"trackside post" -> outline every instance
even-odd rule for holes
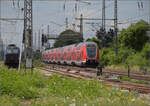
[[[102,76],[102,66],[98,66],[97,69],[97,76]]]
[[[128,77],[130,77],[130,65],[128,63]]]

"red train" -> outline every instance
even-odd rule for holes
[[[92,42],[84,42],[82,43],[76,44],[63,47],[47,50],[42,52],[42,59],[44,62],[51,63],[63,64],[74,65],[83,66],[92,65],[96,65],[94,66],[98,65],[99,55],[99,49],[96,43]]]

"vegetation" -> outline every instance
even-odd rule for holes
[[[24,104],[34,106],[56,106],[56,104],[59,106],[68,106],[71,104],[76,104],[77,106],[81,106],[85,105],[83,104],[101,106],[99,105],[106,106],[136,106],[148,106],[149,101],[145,98],[141,98],[133,95],[137,94],[132,92],[130,93],[126,93],[116,89],[112,89],[107,87],[103,84],[101,83],[97,80],[89,81],[81,79],[68,78],[66,77],[64,78],[57,74],[49,77],[44,76],[39,70],[34,70],[34,74],[32,75],[27,72],[26,74],[22,72],[16,72],[18,71],[12,69],[8,70],[6,67],[2,66],[1,68],[0,66],[0,87],[1,99],[0,106],[19,106]]]
[[[149,81],[139,80],[135,80],[130,78],[126,76],[122,77],[119,79],[122,81],[126,81],[134,83],[143,84],[150,84],[150,82]]]
[[[67,30],[61,33],[60,34],[58,38],[54,44],[54,47],[63,47],[64,46],[73,44],[78,43],[83,41],[83,39],[80,33],[78,32],[76,32],[71,30]]]
[[[122,30],[119,36],[120,45],[124,47],[127,47],[129,49],[135,49],[136,51],[140,51],[148,40],[149,39],[147,35],[146,37],[146,31],[148,31],[149,27],[148,23],[146,23],[146,22],[142,20],[138,22],[137,23],[130,26],[126,29]]]
[[[138,22],[137,23],[130,26],[126,29],[123,29],[119,35],[118,50],[118,56],[115,56],[114,52],[114,48],[113,41],[110,42],[108,47],[104,47],[101,49],[100,50],[100,65],[102,65],[106,67],[109,66],[109,67],[113,65],[114,66],[116,65],[118,68],[120,65],[124,65],[124,67],[126,67],[128,63],[131,67],[133,70],[133,67],[138,67],[138,70],[140,70],[144,67],[148,67],[146,68],[150,69],[149,63],[150,61],[149,57],[150,49],[148,41],[148,36],[146,35],[146,31],[148,31],[149,27],[148,23],[146,23],[146,22],[142,20]]]
[[[96,32],[96,36],[99,40],[100,39],[101,42],[100,43],[101,47],[109,47],[109,42],[110,44],[113,40],[114,36],[114,32],[111,28],[107,33],[104,29],[100,28],[101,29]]]
[[[37,66],[41,67],[44,66],[44,63],[42,63],[41,58],[42,54],[41,56],[41,52],[37,51],[35,52],[33,52],[34,57],[33,58],[33,66],[35,67],[39,67]]]

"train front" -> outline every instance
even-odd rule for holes
[[[97,66],[98,65],[99,57],[99,49],[96,43],[92,42],[88,42],[85,44],[86,48],[86,64],[88,65],[92,65]]]
[[[19,56],[20,52],[19,48],[15,47],[7,47],[5,57],[5,65],[7,65],[11,67],[18,67],[19,61]]]

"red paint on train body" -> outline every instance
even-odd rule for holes
[[[85,42],[77,44],[67,46],[54,49],[47,50],[42,52],[42,60],[45,62],[52,63],[67,64],[72,65],[70,64],[75,64],[80,66],[84,65],[82,66],[89,65],[98,65],[99,57],[99,49],[96,43],[92,42]]]

